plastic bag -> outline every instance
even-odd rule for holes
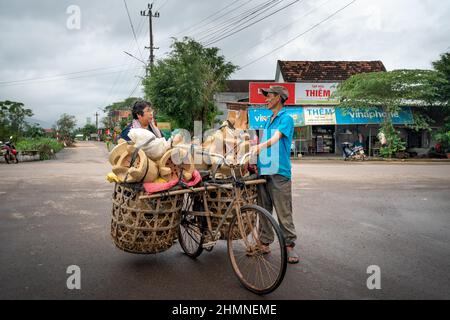
[[[141,148],[145,153],[151,160],[156,161],[160,159],[170,148],[171,143],[163,138],[155,138],[154,134],[148,130],[139,128],[131,129],[128,135],[133,142],[134,142],[136,146],[141,145],[153,137],[155,139]]]

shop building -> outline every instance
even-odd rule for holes
[[[362,144],[368,154],[375,156],[379,154],[380,144],[377,137],[379,129],[386,115],[381,107],[349,111],[337,107],[339,102],[332,98],[332,94],[336,91],[338,84],[355,74],[373,72],[386,72],[385,67],[381,61],[278,61],[274,83],[251,82],[249,88],[249,103],[248,116],[250,129],[260,129],[271,114],[265,107],[265,98],[262,94],[260,89],[269,87],[276,84],[285,86],[289,93],[290,98],[286,103],[287,112],[293,117],[295,126],[293,150],[295,154],[299,153],[313,155],[342,155],[342,143],[346,142]],[[398,113],[392,115],[392,121],[406,141],[408,137],[407,125],[413,122],[411,107],[405,107]]]

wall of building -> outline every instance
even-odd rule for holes
[[[220,92],[215,95],[215,103],[220,112],[224,113],[216,118],[221,122],[226,120],[227,118],[227,114],[228,112],[226,102],[234,102],[239,100],[248,98],[249,93],[247,92]]]

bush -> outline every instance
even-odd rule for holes
[[[384,124],[380,130],[385,136],[386,140],[386,144],[380,148],[380,155],[385,158],[390,158],[395,155],[403,153],[406,149],[406,142],[401,139],[399,132],[395,130],[391,123]]]
[[[16,145],[17,150],[20,151],[35,150],[39,151],[41,160],[49,160],[52,155],[52,149],[55,154],[64,148],[63,144],[59,142],[55,139],[49,138],[36,138],[34,139],[28,139],[19,141]]]
[[[441,146],[441,151],[445,153],[446,153],[450,152],[450,117],[448,117],[443,120],[445,121],[443,127],[441,128],[435,133],[434,138]]]

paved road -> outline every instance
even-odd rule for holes
[[[159,255],[140,256],[124,253],[113,246],[109,234],[112,185],[105,182],[104,177],[110,169],[106,161],[107,153],[103,145],[84,141],[79,147],[62,151],[55,160],[14,165],[0,165],[0,299],[286,299],[450,299],[450,164],[406,164],[319,162],[294,162],[293,197],[296,223],[299,235],[298,248],[301,255],[301,264],[289,265],[285,280],[277,291],[268,296],[258,297],[242,288],[232,272],[223,243],[194,261],[183,255],[178,245]],[[78,265],[81,269],[81,290],[68,290],[66,268],[71,265]],[[367,267],[371,265],[378,265],[381,271],[381,290],[367,290]]]

